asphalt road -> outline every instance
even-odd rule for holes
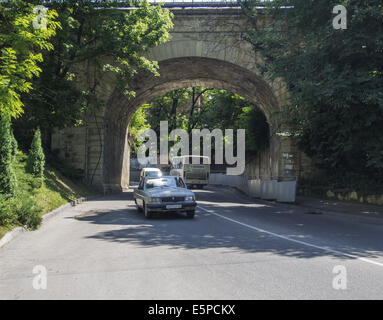
[[[383,225],[352,221],[348,217],[308,213],[306,209],[297,206],[276,204],[251,200],[232,189],[215,187],[204,190],[195,190],[199,205],[195,219],[188,219],[180,214],[166,214],[147,220],[136,210],[130,193],[105,197],[69,209],[49,221],[36,231],[22,234],[0,250],[0,299],[383,299]],[[34,289],[44,283],[35,278],[43,275],[40,268],[33,273],[35,266],[43,266],[46,270],[46,289]],[[333,285],[334,277],[341,277],[340,287]]]

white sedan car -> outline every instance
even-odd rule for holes
[[[161,177],[147,177],[141,180],[138,187],[134,192],[134,199],[138,210],[144,212],[146,218],[150,218],[153,212],[167,212],[172,211],[181,212],[181,211],[185,212],[189,218],[193,218],[195,214],[195,209],[196,205],[195,196],[193,192],[187,189],[186,185],[182,178],[183,177],[171,176],[165,176]]]

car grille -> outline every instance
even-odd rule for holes
[[[184,201],[184,197],[165,197],[161,198],[162,200],[162,202],[179,202]]]

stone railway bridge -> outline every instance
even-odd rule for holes
[[[257,63],[262,63],[262,57],[254,52],[250,44],[242,37],[251,28],[240,8],[171,8],[174,15],[174,28],[171,33],[172,37],[170,41],[151,50],[147,58],[158,61],[160,76],[156,77],[150,74],[139,74],[131,82],[131,88],[137,92],[135,98],[128,99],[120,90],[114,87],[108,78],[101,79],[101,85],[98,94],[103,100],[103,109],[97,113],[87,116],[83,126],[58,130],[52,135],[52,148],[62,160],[76,168],[84,170],[86,181],[108,192],[120,191],[129,186],[130,149],[127,140],[127,128],[131,117],[140,105],[147,103],[153,98],[174,89],[196,86],[212,87],[229,90],[242,96],[256,104],[263,110],[270,128],[270,138],[269,149],[263,152],[255,159],[247,159],[245,175],[266,178],[281,176],[308,176],[312,170],[311,160],[297,150],[292,139],[284,136],[281,124],[280,112],[288,101],[289,93],[282,81],[271,82],[262,75],[257,68]],[[267,28],[268,17],[259,13],[257,20],[257,28]],[[87,73],[84,66],[83,72],[78,72],[80,78]]]

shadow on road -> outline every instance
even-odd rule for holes
[[[233,252],[253,253],[260,252],[307,259],[322,256],[334,257],[346,259],[351,258],[326,251],[293,243],[267,234],[255,231],[217,219],[207,218],[211,214],[204,212],[198,212],[195,219],[188,219],[182,214],[172,213],[157,215],[152,219],[145,219],[142,213],[136,212],[134,203],[128,202],[126,209],[110,210],[98,210],[85,213],[74,217],[79,221],[101,225],[118,226],[118,228],[88,236],[87,238],[123,244],[130,244],[143,247],[167,246],[171,249],[205,249],[218,248],[223,249],[224,253]],[[371,258],[383,257],[383,242],[377,242],[359,247],[339,244],[333,249],[360,257]],[[107,197],[103,201],[124,200],[132,200],[131,192]],[[289,236],[309,243],[315,241],[309,236],[297,233]]]

